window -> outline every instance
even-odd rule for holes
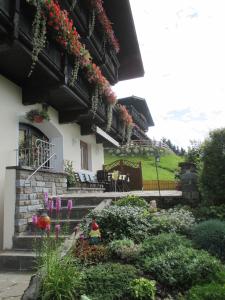
[[[48,139],[41,131],[34,127],[26,124],[20,123],[19,126],[19,156],[18,154],[19,161],[19,165],[24,166],[37,167],[39,162],[39,159],[36,146],[36,140],[39,139],[47,142],[49,141]],[[49,161],[46,165],[46,167],[49,167]],[[44,153],[43,151],[42,154]]]
[[[80,141],[81,157],[81,169],[88,170],[88,144],[82,141]]]

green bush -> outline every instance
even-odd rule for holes
[[[222,264],[215,258],[209,255],[207,252],[181,246],[180,246],[175,249],[157,255],[153,257],[146,257],[143,265],[144,271],[151,275],[152,277],[165,286],[181,290],[190,288],[194,284],[208,282],[216,278],[217,274],[223,269]]]
[[[145,208],[147,209],[149,207],[148,203],[144,199],[134,195],[129,195],[125,197],[120,199],[121,200],[117,200],[115,203],[116,206],[135,206]]]
[[[132,261],[136,259],[140,253],[140,246],[134,243],[132,240],[126,238],[122,240],[117,240],[111,241],[109,245],[108,246],[109,251],[111,254],[111,255],[126,261]]]
[[[148,257],[152,257],[156,255],[161,254],[165,252],[170,251],[177,248],[178,246],[191,247],[192,245],[191,241],[188,240],[184,237],[175,233],[162,233],[156,236],[152,236],[148,238],[142,243],[141,250],[141,254],[147,255]]]
[[[101,264],[87,268],[84,275],[85,287],[85,294],[93,300],[104,300],[123,299],[129,292],[129,287],[132,280],[138,277],[138,272],[136,268],[130,265],[115,264],[111,263]]]
[[[156,287],[156,282],[152,280],[149,280],[145,278],[138,278],[140,279],[135,279],[131,282],[130,286],[130,290],[132,299],[145,300],[153,300],[155,299]]]
[[[151,221],[151,233],[154,234],[158,234],[164,232],[174,232],[184,234],[188,233],[192,227],[195,222],[195,219],[193,215],[189,210],[173,208],[168,210],[163,210],[158,213],[156,213],[153,217]]]
[[[223,285],[216,283],[212,283],[205,285],[201,285],[192,287],[188,293],[187,298],[187,300],[224,300],[225,298],[225,285]]]
[[[95,217],[99,225],[102,236],[104,240],[122,239],[125,237],[129,238],[137,242],[142,241],[148,234],[151,225],[149,221],[149,215],[146,216],[146,210],[142,208],[137,207],[125,206],[117,207],[119,206],[111,206],[111,207],[104,209],[101,211],[93,211],[88,214],[87,218]],[[85,230],[87,234],[88,228]]]
[[[73,299],[78,300],[83,292],[83,284],[82,273],[78,269],[72,256],[64,256],[62,259],[57,251],[48,250],[42,257],[42,267],[45,271],[44,275],[41,280],[41,299],[50,300]]]
[[[204,221],[210,219],[219,219],[223,221],[224,220],[225,222],[225,204],[221,204],[223,205],[219,205],[215,206],[216,205],[210,206],[200,206],[193,209],[193,213],[198,220],[200,221]]]
[[[225,258],[225,222],[219,221],[221,220],[210,220],[202,222],[194,226],[192,233],[192,238],[198,247],[202,248],[208,251],[212,254],[224,260]]]

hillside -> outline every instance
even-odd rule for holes
[[[119,159],[125,159],[131,161],[138,162],[136,161],[141,161],[142,165],[142,169],[143,179],[146,180],[157,180],[156,170],[155,165],[155,161],[154,156],[136,155],[137,156],[131,155],[133,156],[127,155],[123,155],[123,157],[112,154],[105,152],[105,164],[109,164]],[[180,157],[175,154],[167,153],[160,157],[160,161],[158,165],[159,180],[174,180],[175,169],[176,170],[178,166],[178,163],[183,161],[183,158]]]

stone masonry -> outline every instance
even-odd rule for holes
[[[57,173],[46,171],[40,171],[33,175],[29,183],[25,180],[32,174],[33,170],[21,169],[16,169],[16,191],[15,226],[15,233],[21,233],[27,230],[28,224],[32,219],[32,215],[36,214],[39,209],[43,208],[44,198],[44,192],[48,192],[49,195],[59,195],[65,193],[67,189],[67,179],[65,173]]]

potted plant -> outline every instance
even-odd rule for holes
[[[44,119],[45,120],[49,121],[50,120],[47,110],[42,110],[44,109],[40,110],[35,109],[33,110],[32,110],[28,112],[27,111],[26,117],[27,119],[33,123],[33,122],[38,123],[42,123]]]

